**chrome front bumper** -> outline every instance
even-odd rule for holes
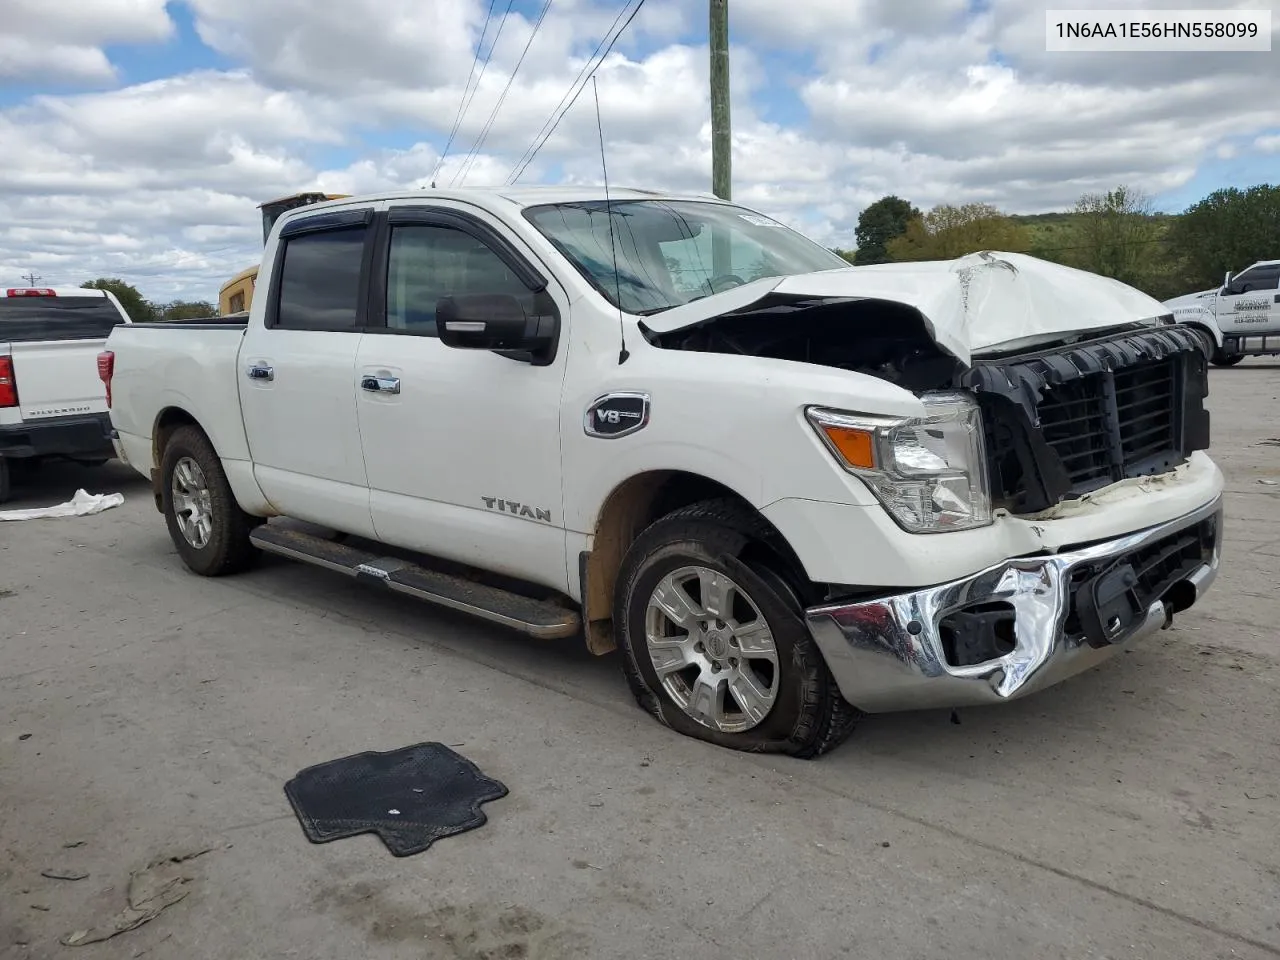
[[[824,605],[806,610],[807,624],[846,700],[868,713],[1005,702],[1052,685],[1110,658],[1116,651],[1167,626],[1173,614],[1191,606],[1216,578],[1220,553],[1222,506],[1220,498],[1181,518],[1117,538],[1056,553],[1011,559],[962,580],[867,601]],[[974,645],[985,623],[1010,624],[1002,642],[994,632]],[[973,663],[975,650],[993,654]]]

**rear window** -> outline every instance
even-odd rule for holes
[[[107,297],[73,297],[0,297],[0,342],[7,342],[92,339],[105,339],[114,326],[125,322],[112,302]]]

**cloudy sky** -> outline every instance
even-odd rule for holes
[[[30,269],[52,286],[104,275],[123,277],[152,299],[215,298],[219,284],[260,256],[258,202],[311,187],[346,193],[420,184],[431,177],[455,121],[490,3],[486,0],[0,0],[0,283],[15,284]],[[1269,54],[1045,53],[1044,0],[731,0],[735,199],[776,215],[832,246],[851,246],[858,211],[889,191],[921,205],[981,200],[1016,213],[1066,208],[1083,192],[1125,183],[1148,191],[1163,209],[1180,210],[1214,188],[1280,180],[1280,41]],[[614,183],[710,191],[706,0],[649,0],[598,72],[611,179]],[[483,75],[437,179],[475,186],[504,183],[627,3],[622,0],[552,0],[538,31],[533,28],[547,0],[497,0],[482,53]],[[589,86],[520,181],[600,181],[594,109]],[[1052,7],[1276,7],[1276,0],[1117,2],[1077,0]]]

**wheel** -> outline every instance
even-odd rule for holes
[[[243,512],[235,500],[219,458],[205,434],[195,426],[185,426],[173,431],[162,457],[162,508],[171,538],[185,563],[193,572],[205,576],[219,576],[239,572],[249,567],[259,554],[249,539],[250,531],[262,521]]]
[[[785,556],[772,531],[749,511],[725,499],[690,505],[655,522],[638,537],[623,562],[615,598],[614,621],[628,682],[640,705],[676,731],[732,749],[815,757],[832,749],[848,736],[861,713],[844,701],[803,620],[800,604],[779,562],[765,563],[763,559]]]
[[[1237,364],[1243,360],[1244,356],[1239,354],[1233,355],[1228,355],[1219,350],[1215,352],[1211,358],[1211,363],[1217,366],[1228,367]]]
[[[9,461],[0,455],[0,503],[7,502],[11,495],[11,475],[9,465]]]

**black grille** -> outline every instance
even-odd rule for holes
[[[1210,418],[1202,403],[1207,393],[1207,344],[1194,329],[1176,325],[1117,335],[1046,352],[976,363],[960,383],[976,392],[984,414],[985,437],[993,503],[1017,513],[1032,513],[1127,478],[1163,473],[1184,462],[1193,451],[1208,447]]]
[[[1179,358],[1175,357],[1115,371],[1103,371],[1047,388],[1037,408],[1042,436],[1060,459],[1075,492],[1083,492],[1129,477],[1160,472],[1181,461],[1179,418]]]

